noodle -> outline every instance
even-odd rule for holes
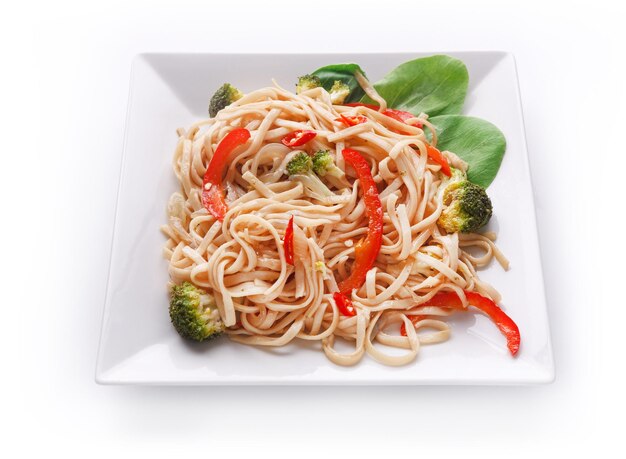
[[[464,289],[476,291],[497,300],[499,293],[477,277],[476,268],[486,266],[494,257],[506,270],[509,263],[493,242],[493,234],[446,234],[436,223],[442,211],[440,167],[427,162],[425,133],[419,126],[434,130],[424,114],[409,121],[398,134],[399,122],[382,114],[387,104],[359,72],[355,76],[368,96],[380,106],[379,112],[365,107],[333,106],[327,92],[319,87],[296,95],[276,85],[252,92],[219,112],[215,117],[176,131],[179,137],[172,166],[181,186],[168,202],[168,223],[161,228],[168,239],[163,249],[172,283],[189,281],[213,295],[231,340],[258,346],[283,346],[296,339],[320,342],[324,354],[337,365],[353,365],[366,354],[387,365],[403,365],[417,358],[421,345],[447,341],[451,328],[445,321],[451,310],[424,306],[440,290],[454,290],[467,306]],[[368,218],[354,170],[346,165],[341,153],[347,146],[360,152],[370,166],[383,208],[383,243],[373,268],[367,274],[363,285],[351,293],[356,316],[343,316],[332,298],[339,282],[349,276],[354,262],[356,244],[368,234]],[[286,164],[300,150],[288,148],[279,141],[292,130],[314,130],[317,134],[310,148],[330,150],[337,166],[345,172],[348,181],[324,180],[336,197],[312,197],[300,181],[286,179]],[[223,182],[228,209],[221,223],[203,207],[201,199],[203,177],[221,139],[235,128],[245,128],[251,132],[250,140],[231,154]],[[294,217],[294,265],[287,264],[282,239],[290,217]],[[341,115],[364,114],[368,121],[348,128],[335,120]],[[334,347],[337,339],[350,341],[354,349],[344,354]],[[388,332],[403,323],[406,329],[406,337]],[[385,352],[380,345],[404,350],[402,354]],[[464,163],[451,153],[449,159],[462,168]],[[435,330],[429,333],[417,332],[426,328]]]

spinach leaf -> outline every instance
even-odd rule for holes
[[[500,167],[506,147],[506,141],[502,132],[494,125],[484,120],[478,118],[460,115],[443,115],[428,119],[436,128],[438,139],[437,148],[441,150],[447,150],[456,154],[469,164],[468,173],[468,180],[485,188],[492,183]]]
[[[355,71],[358,70],[365,76],[365,73],[358,64],[350,63],[346,63],[344,64],[334,64],[325,66],[314,71],[313,74],[319,77],[322,83],[322,85],[326,90],[330,90],[336,80],[339,80],[348,85],[350,89],[350,95],[346,98],[345,103],[358,102],[365,94],[354,76]]]
[[[386,100],[389,107],[410,112],[417,115],[423,112],[431,116],[460,113],[465,99],[469,79],[467,68],[463,62],[453,57],[442,55],[436,55],[428,57],[415,59],[399,65],[381,80],[374,84],[375,89]],[[361,102],[372,102],[366,95]]]

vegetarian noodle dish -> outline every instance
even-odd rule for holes
[[[172,166],[180,185],[167,204],[164,255],[168,261],[170,302],[169,313],[174,329],[184,338],[220,345],[225,337],[237,343],[259,346],[283,346],[294,341],[306,342],[337,365],[354,365],[367,355],[386,365],[405,365],[417,359],[421,346],[444,342],[452,336],[448,318],[454,314],[485,314],[500,331],[512,357],[520,348],[520,329],[504,311],[498,289],[479,278],[479,271],[494,261],[507,271],[510,264],[495,244],[496,234],[486,227],[494,211],[486,189],[497,174],[507,144],[501,132],[490,122],[461,114],[468,84],[468,71],[460,59],[438,55],[407,61],[373,84],[359,64],[332,64],[294,78],[287,89],[270,80],[269,86],[243,93],[234,81],[219,87],[209,101],[208,117],[179,130]]]

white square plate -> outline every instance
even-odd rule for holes
[[[122,166],[110,268],[96,376],[98,383],[121,384],[519,384],[552,382],[554,372],[530,178],[514,56],[500,52],[448,53],[463,60],[469,69],[470,84],[464,112],[491,121],[502,130],[507,140],[507,151],[498,176],[489,189],[496,213],[489,226],[498,233],[498,245],[511,261],[511,271],[504,273],[496,263],[480,274],[503,294],[502,305],[521,329],[522,343],[518,356],[512,359],[497,328],[481,314],[458,314],[452,317],[452,338],[445,343],[423,347],[416,361],[404,367],[386,367],[367,356],[355,367],[339,367],[327,360],[318,344],[296,343],[280,350],[249,347],[224,339],[204,345],[191,345],[181,340],[168,321],[167,264],[162,258],[163,237],[158,228],[166,219],[165,208],[169,196],[178,187],[170,165],[176,141],[175,129],[207,116],[208,101],[215,88],[230,81],[245,92],[271,85],[271,77],[287,88],[295,83],[297,77],[326,64],[353,61],[360,64],[373,82],[404,61],[435,53],[386,54],[316,54],[312,55],[148,54],[138,56],[133,63]]]

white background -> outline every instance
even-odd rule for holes
[[[626,401],[624,394],[624,213],[625,47],[625,10],[603,1],[442,2],[317,0],[311,2],[231,1],[212,6],[209,1],[20,2],[16,11],[4,8],[0,19],[2,144],[2,291],[1,352],[3,368],[0,415],[3,457],[20,457],[57,452],[66,457],[159,457],[212,456],[240,451],[271,456],[309,456],[409,454],[415,457],[545,457],[577,452],[596,454],[604,447],[619,447]],[[131,61],[133,54],[148,51],[248,52],[411,51],[488,50],[494,49],[514,52],[519,71],[557,373],[555,384],[537,387],[177,388],[96,386],[93,379],[109,254]]]

